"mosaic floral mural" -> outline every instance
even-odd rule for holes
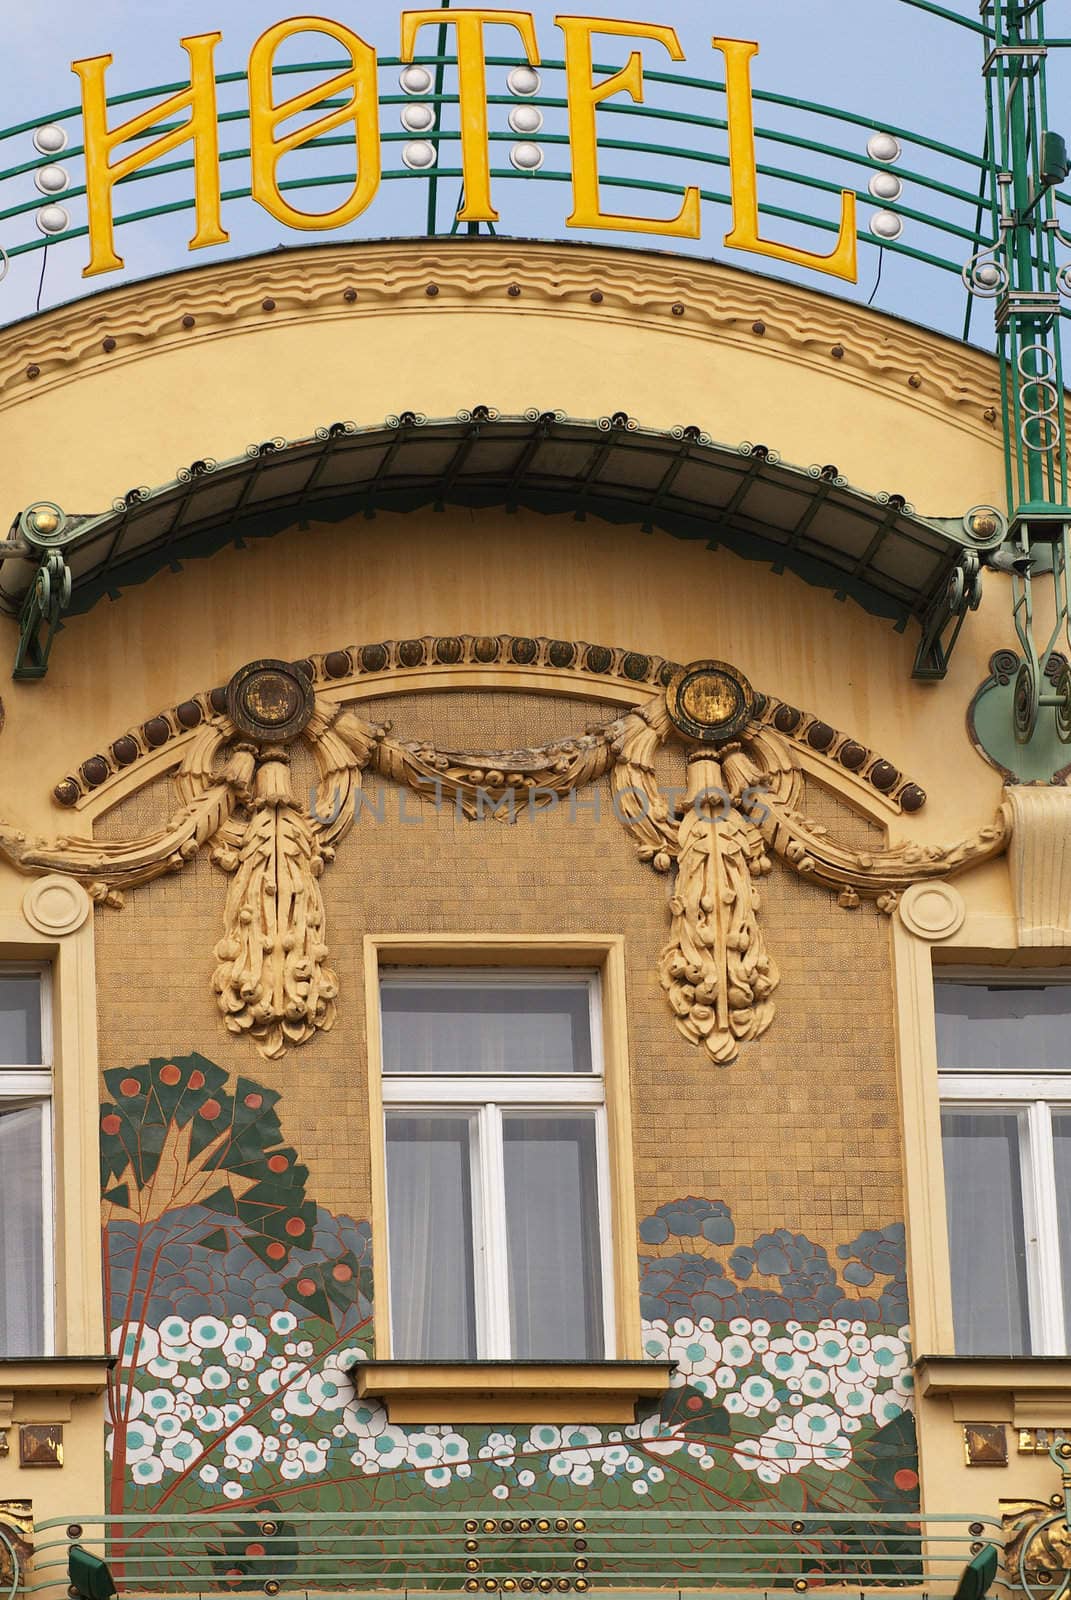
[[[678,1364],[663,1404],[628,1426],[394,1427],[379,1404],[357,1400],[348,1371],[373,1345],[370,1226],[319,1207],[308,1193],[308,1170],[283,1135],[278,1094],[194,1055],[108,1071],[101,1123],[106,1283],[116,1364],[109,1395],[110,1510],[118,1512],[200,1512],[410,1510],[417,1517],[476,1509],[483,1515],[558,1513],[733,1511],[822,1515],[911,1513],[918,1505],[902,1225],[867,1233],[831,1249],[783,1229],[741,1244],[727,1204],[689,1196],[662,1206],[640,1226],[645,1351]],[[246,1571],[224,1551],[220,1559],[236,1579]]]

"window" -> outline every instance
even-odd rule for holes
[[[48,972],[40,968],[0,966],[0,1357],[44,1355],[50,1352],[52,1287],[51,1069],[51,1050]]]
[[[935,986],[945,1179],[957,1354],[974,1355],[1062,1355],[1071,1351],[1071,985],[1054,983],[1020,987],[985,982],[939,981]]]
[[[396,1359],[601,1360],[614,1353],[607,1135],[598,975],[586,972],[438,971],[382,973],[380,985],[387,1217],[392,1353]]]

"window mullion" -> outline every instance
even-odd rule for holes
[[[56,1204],[53,1131],[54,1123],[53,1109],[50,1101],[43,1101],[40,1108],[40,1130],[41,1140],[43,1227],[44,1231],[43,1250],[43,1282],[42,1287],[45,1340],[44,1354],[50,1356],[54,1353],[56,1332],[55,1304],[56,1300],[55,1273],[56,1244],[55,1235]]]
[[[489,1102],[481,1110],[481,1172],[484,1208],[484,1272],[486,1315],[486,1347],[479,1350],[482,1358],[507,1360],[511,1353],[504,1161],[501,1107]]]
[[[1053,1356],[1064,1354],[1065,1345],[1061,1260],[1060,1256],[1051,1111],[1047,1102],[1035,1101],[1029,1108],[1029,1181],[1032,1187],[1034,1229],[1036,1236],[1036,1304],[1032,1320],[1035,1337],[1032,1342],[1035,1353]]]

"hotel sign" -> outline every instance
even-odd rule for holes
[[[312,15],[280,20],[255,40],[247,63],[252,198],[276,220],[294,229],[325,233],[348,225],[374,206],[382,181],[377,52],[346,24]],[[124,122],[110,122],[105,81],[112,55],[81,59],[71,66],[81,81],[90,253],[84,276],[118,271],[125,264],[115,249],[113,200],[115,184],[184,146],[192,146],[196,225],[188,247],[195,249],[224,244],[230,237],[222,222],[219,131],[214,55],[220,31],[183,38],[190,65],[190,84]],[[674,216],[624,215],[602,209],[596,126],[597,107],[612,96],[623,95],[640,104],[644,98],[642,44],[657,47],[677,63],[686,59],[675,29],[668,25],[560,15],[555,24],[563,35],[573,196],[567,227],[698,239],[701,235],[701,190],[689,186]],[[463,200],[457,221],[476,224],[497,222],[492,183],[486,73],[487,29],[510,30],[533,68],[542,64],[534,17],[526,11],[475,8],[455,11],[435,8],[401,13],[400,57],[412,63],[426,28],[451,28],[456,48]],[[750,71],[759,44],[715,35],[711,46],[724,57],[732,225],[724,245],[854,282],[858,276],[855,194],[843,190],[837,243],[829,254],[819,254],[761,235]],[[278,176],[279,162],[292,151],[339,130],[353,139],[356,178],[345,200],[328,212],[305,212],[285,197]],[[288,98],[277,99],[273,67],[281,45],[301,34],[325,35],[339,46],[349,65],[321,83]],[[592,41],[597,35],[636,41],[626,65],[612,76],[596,80]]]

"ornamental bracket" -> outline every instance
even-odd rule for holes
[[[0,548],[0,559],[9,554],[13,560],[36,564],[36,571],[21,606],[18,619],[19,635],[12,676],[16,680],[39,679],[45,677],[52,647],[63,613],[71,603],[72,575],[66,563],[62,548],[77,530],[58,506],[49,502],[39,502],[21,513],[11,531],[11,536]]]

